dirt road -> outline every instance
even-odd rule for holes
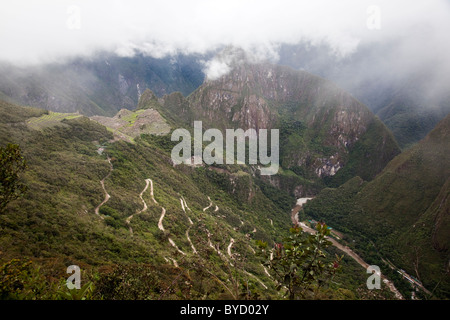
[[[368,270],[369,264],[367,263],[347,246],[342,245],[333,238],[327,237],[327,238],[334,246],[348,255],[352,258],[365,269]],[[302,230],[310,234],[315,234],[317,231],[307,226],[303,223],[298,221],[298,212],[301,210],[302,206],[307,200],[305,201],[297,201],[297,205],[292,209],[291,214],[291,219],[294,225],[296,224],[301,226]],[[396,289],[392,282],[389,281],[385,276],[381,275],[383,281],[395,295],[397,299],[404,299],[400,292]],[[300,198],[303,199],[308,199],[306,198]]]
[[[100,207],[104,205],[110,198],[110,196],[106,190],[104,182],[111,174],[113,170],[113,166],[111,162],[111,160],[108,155],[107,160],[110,166],[110,169],[108,173],[100,182],[101,185],[104,192],[105,196],[104,200],[95,208],[95,214],[104,219],[104,217],[102,216],[100,216],[99,211]]]
[[[148,209],[147,205],[144,199],[143,200],[143,195],[149,186],[149,185],[151,181],[150,179],[145,179],[146,185],[142,191],[139,195],[140,198],[143,203],[143,209],[137,212],[136,214],[138,214],[144,212]],[[135,214],[131,215],[126,219],[126,223],[129,225],[134,215]],[[130,233],[133,234],[133,231],[130,225],[129,227]]]

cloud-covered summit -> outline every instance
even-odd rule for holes
[[[50,0],[39,1],[27,0],[2,2],[0,6],[0,40],[2,44],[0,60],[22,65],[56,61],[73,56],[88,56],[99,51],[110,51],[122,56],[131,56],[139,52],[156,58],[177,54],[204,53],[226,46],[240,47],[263,59],[276,57],[279,44],[293,44],[304,41],[314,45],[327,44],[338,58],[349,56],[365,44],[393,41],[401,41],[404,45],[399,49],[404,61],[415,60],[416,65],[431,59],[447,64],[450,59],[446,30],[450,30],[450,8],[446,0],[412,1],[320,0],[316,1],[280,0],[275,1],[261,0],[232,0],[220,1],[198,0],[182,1],[98,0],[94,1]],[[211,70],[216,70],[222,66],[209,65]]]

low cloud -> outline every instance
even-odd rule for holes
[[[204,72],[208,80],[214,80],[226,74],[230,71],[231,67],[226,61],[222,61],[217,59],[213,59],[211,60],[206,62],[205,65]]]
[[[0,8],[0,40],[2,44],[0,60],[21,65],[37,64],[59,61],[75,56],[88,56],[101,51],[114,52],[121,56],[130,56],[140,53],[159,58],[169,55],[198,53],[203,54],[228,46],[239,47],[251,53],[255,60],[277,60],[279,45],[303,42],[313,46],[326,45],[337,60],[351,57],[362,48],[388,43],[396,43],[395,52],[380,52],[379,63],[400,71],[421,67],[427,64],[439,63],[441,70],[450,70],[450,44],[447,40],[450,27],[450,8],[446,0],[405,0],[389,1],[343,0],[339,1],[329,0],[305,1],[293,0],[229,0],[219,1],[201,0],[179,1],[101,0],[91,1],[69,0],[17,0],[1,3]],[[205,70],[210,78],[214,78],[228,71],[231,63],[225,59],[205,62]]]

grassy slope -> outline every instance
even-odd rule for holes
[[[26,108],[0,102],[0,139],[1,143],[19,142],[29,167],[21,177],[30,189],[23,198],[9,204],[7,213],[0,217],[0,262],[14,258],[29,258],[42,266],[42,273],[51,279],[67,279],[66,269],[68,265],[77,264],[83,269],[83,277],[101,279],[96,282],[106,298],[159,298],[163,289],[175,282],[176,290],[168,292],[166,298],[231,298],[220,282],[211,280],[210,271],[226,284],[236,273],[208,244],[206,235],[208,231],[212,234],[211,240],[227,258],[227,250],[231,236],[235,241],[231,252],[240,254],[238,268],[256,276],[269,286],[267,291],[255,278],[238,271],[239,278],[249,280],[249,289],[265,298],[279,298],[253,251],[254,240],[279,241],[290,225],[289,211],[293,198],[287,194],[259,180],[253,180],[246,167],[234,166],[189,168],[185,166],[173,167],[170,161],[170,151],[173,145],[169,136],[142,135],[133,145],[123,141],[111,143],[112,134],[104,127],[84,117],[62,120],[63,126],[46,126],[36,131],[26,124],[26,120],[47,115],[48,111],[32,108]],[[355,299],[363,297],[368,291],[361,287],[365,280],[365,273],[352,259],[344,259],[345,272],[334,280],[331,291],[323,292],[323,298]],[[108,174],[109,168],[105,154],[111,157],[114,170],[104,184],[111,198],[100,210],[104,220],[95,215],[94,208],[105,198],[99,181]],[[148,191],[142,195],[148,206],[146,213],[135,214],[144,207],[139,197],[147,178],[153,179],[154,196],[158,203],[154,204]],[[172,266],[171,258],[177,260],[183,270],[190,269],[188,278],[185,273],[179,282],[175,281],[181,270]],[[167,210],[163,223],[165,232],[157,228],[162,206]],[[183,258],[168,242],[169,236],[187,256]],[[190,237],[200,256],[194,255],[186,236],[188,229]],[[183,212],[180,203],[181,195],[185,199],[191,211]],[[103,155],[97,154],[97,145],[107,145]],[[203,212],[209,203],[209,196],[214,206]],[[124,221],[133,214],[130,226]],[[131,287],[124,285],[131,282],[136,284]],[[184,285],[191,282],[191,288]],[[188,217],[194,222],[191,226]]]

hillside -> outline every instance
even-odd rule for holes
[[[443,71],[439,64],[434,61],[429,64],[421,64],[416,68],[396,69],[397,63],[393,67],[387,63],[386,55],[392,54],[400,44],[393,40],[391,43],[363,45],[350,58],[342,59],[337,58],[333,51],[325,44],[314,46],[305,43],[282,45],[280,49],[280,63],[299,70],[305,70],[334,82],[347,91],[367,106],[392,132],[401,149],[407,149],[425,137],[450,111],[450,90],[448,73]],[[394,54],[393,56],[402,60],[402,55],[398,56]]]
[[[203,85],[186,97],[179,91],[158,98],[149,88],[141,94],[136,111],[121,110],[114,118],[96,116],[92,118],[130,141],[135,134],[150,132],[146,130],[136,130],[138,125],[142,126],[144,122],[149,126],[159,124],[166,128],[193,128],[193,121],[202,121],[203,129],[216,128],[223,130],[233,128],[250,129],[280,129],[280,173],[270,177],[261,177],[274,186],[280,188],[294,196],[299,197],[316,194],[324,186],[336,186],[357,175],[369,181],[400,151],[390,131],[371,112],[368,108],[331,82],[311,74],[276,65],[246,63],[238,66],[228,74],[214,81],[207,80]],[[142,112],[154,112],[156,121],[150,120],[153,116],[141,121],[136,121]],[[166,132],[161,128],[155,128],[152,132]],[[154,111],[142,111],[147,108]]]
[[[150,88],[159,99],[177,92],[186,97],[201,86],[205,77],[204,63],[214,54],[188,55],[179,54],[160,59],[139,55],[129,58],[102,52],[89,59],[79,58],[41,66],[23,68],[0,63],[0,72],[4,75],[0,80],[0,99],[13,103],[43,108],[56,112],[79,112],[87,116],[103,116],[112,117],[122,109],[134,109],[144,91]],[[391,74],[383,71],[360,73],[366,68],[364,59],[382,56],[382,52],[371,52],[368,47],[351,59],[340,61],[324,47],[312,48],[303,44],[289,46],[285,45],[281,46],[279,64],[289,66],[296,70],[304,70],[332,81],[363,103],[389,128],[401,148],[406,149],[424,137],[450,110],[450,102],[448,94],[448,79],[437,77],[433,70],[423,67],[424,70],[408,75]]]
[[[445,88],[446,84],[438,83],[433,88],[430,84],[436,81],[427,74],[420,74],[413,77],[401,85],[397,85],[397,90],[391,94],[386,95],[386,99],[382,107],[375,112],[385,124],[391,129],[399,144],[403,148],[408,148],[425,137],[450,111],[450,97],[448,94],[448,88]],[[422,84],[427,81],[427,85]]]
[[[177,55],[167,58],[157,59],[140,55],[130,58],[101,53],[90,59],[80,58],[39,67],[21,68],[4,64],[0,65],[0,72],[4,75],[0,80],[0,98],[5,101],[47,109],[56,112],[79,112],[87,116],[95,115],[112,117],[121,109],[134,109],[144,91],[149,88],[160,98],[178,92],[186,97],[201,86],[205,76],[203,62],[212,54],[198,55]],[[350,82],[355,72],[354,67],[334,61],[332,56],[323,56],[316,50],[309,51],[300,46],[283,48],[279,63],[300,70],[306,70],[334,82],[365,104],[390,129],[401,148],[407,148],[424,137],[449,111],[450,105],[448,94],[434,93],[432,85],[436,80],[426,72],[400,79],[396,81],[378,76],[373,78],[368,75],[365,81]],[[440,91],[448,92],[444,84],[440,84]]]
[[[29,165],[22,178],[29,189],[23,198],[10,203],[5,214],[1,215],[0,260],[4,262],[16,258],[30,259],[42,267],[48,277],[60,279],[68,265],[79,265],[98,287],[103,297],[157,299],[171,282],[177,287],[164,298],[175,299],[201,298],[205,299],[238,298],[247,285],[254,297],[279,298],[274,282],[257,254],[256,240],[272,246],[287,235],[292,224],[290,213],[299,196],[318,193],[326,185],[340,184],[358,174],[370,181],[399,150],[390,132],[366,107],[332,83],[308,73],[271,65],[244,65],[218,80],[208,81],[188,96],[175,92],[159,98],[150,90],[145,90],[133,110],[122,109],[114,117],[98,116],[87,117],[77,113],[59,113],[2,102],[0,138],[3,144],[18,142]],[[280,129],[280,172],[273,176],[260,176],[255,165],[229,164],[174,165],[170,152],[177,143],[171,141],[171,132],[176,128],[186,128],[192,132],[192,120],[202,120],[205,128]],[[319,292],[323,298],[358,299],[368,296],[391,298],[391,293],[386,289],[374,294],[365,287],[365,270],[347,256],[342,263],[346,270],[330,287]],[[147,283],[144,274],[165,279],[162,283],[157,281],[150,284],[151,292],[146,295],[140,286],[134,288],[122,287],[120,293],[108,291],[111,286],[123,286],[130,281]],[[335,248],[329,248],[330,259],[337,253]]]
[[[272,242],[282,236],[289,224],[289,218],[272,200],[267,198],[253,182],[245,171],[222,173],[209,168],[173,168],[170,159],[170,152],[163,149],[171,139],[149,135],[136,136],[134,144],[114,140],[113,134],[104,127],[85,117],[61,120],[64,125],[47,127],[38,130],[27,125],[26,120],[44,115],[47,111],[22,107],[2,102],[0,135],[2,143],[19,142],[29,166],[22,178],[29,189],[25,196],[9,205],[6,214],[1,215],[0,260],[4,262],[13,258],[27,258],[36,261],[55,277],[64,275],[67,265],[76,264],[87,270],[102,267],[112,270],[118,267],[128,268],[165,265],[165,276],[172,281],[176,275],[176,266],[192,269],[191,276],[197,279],[203,278],[208,288],[193,288],[191,295],[201,294],[215,300],[225,288],[193,266],[198,264],[224,281],[229,275],[230,257],[226,254],[230,239],[234,239],[233,252],[242,256],[238,273],[249,280],[253,289],[261,294],[269,287],[271,281],[267,279],[264,270],[252,252],[256,248],[253,240],[258,239]],[[146,189],[146,179],[152,179],[152,191]],[[250,189],[252,198],[241,197],[243,193],[248,194]],[[105,189],[109,197],[104,203]],[[100,146],[104,147],[104,152],[98,152]],[[143,211],[144,201],[148,209]],[[152,290],[162,290],[157,286]],[[153,297],[160,295],[155,291]]]
[[[250,298],[281,299],[256,252],[256,240],[266,241],[271,246],[286,235],[291,225],[290,210],[295,201],[294,197],[255,177],[251,167],[238,165],[221,167],[215,166],[173,166],[169,153],[174,145],[169,135],[143,134],[135,137],[133,143],[115,139],[114,134],[102,125],[84,116],[69,114],[52,115],[49,111],[0,102],[0,140],[2,144],[18,142],[29,166],[21,177],[28,190],[24,197],[10,203],[5,213],[0,215],[0,260],[2,264],[13,259],[29,260],[42,269],[34,280],[26,279],[26,285],[51,288],[67,278],[66,268],[70,265],[79,265],[82,270],[82,279],[96,282],[92,298],[118,299],[234,299],[251,293]],[[330,287],[321,293],[322,298],[358,299],[374,295],[365,288],[365,271],[349,257],[342,262],[345,270]],[[379,298],[392,298],[387,289],[378,294]],[[146,110],[144,99],[134,113],[139,116],[139,110]],[[34,274],[33,269],[25,269],[26,274]],[[336,252],[331,247],[330,257]]]
[[[312,201],[305,206],[305,213],[317,219],[322,219],[340,230],[347,232],[357,239],[358,250],[382,264],[371,244],[373,242],[380,255],[417,278],[431,291],[441,297],[449,297],[448,261],[449,257],[448,244],[449,225],[448,220],[448,209],[449,149],[450,116],[447,116],[422,140],[416,145],[394,158],[374,180],[366,183],[357,177],[336,189],[325,189]]]

